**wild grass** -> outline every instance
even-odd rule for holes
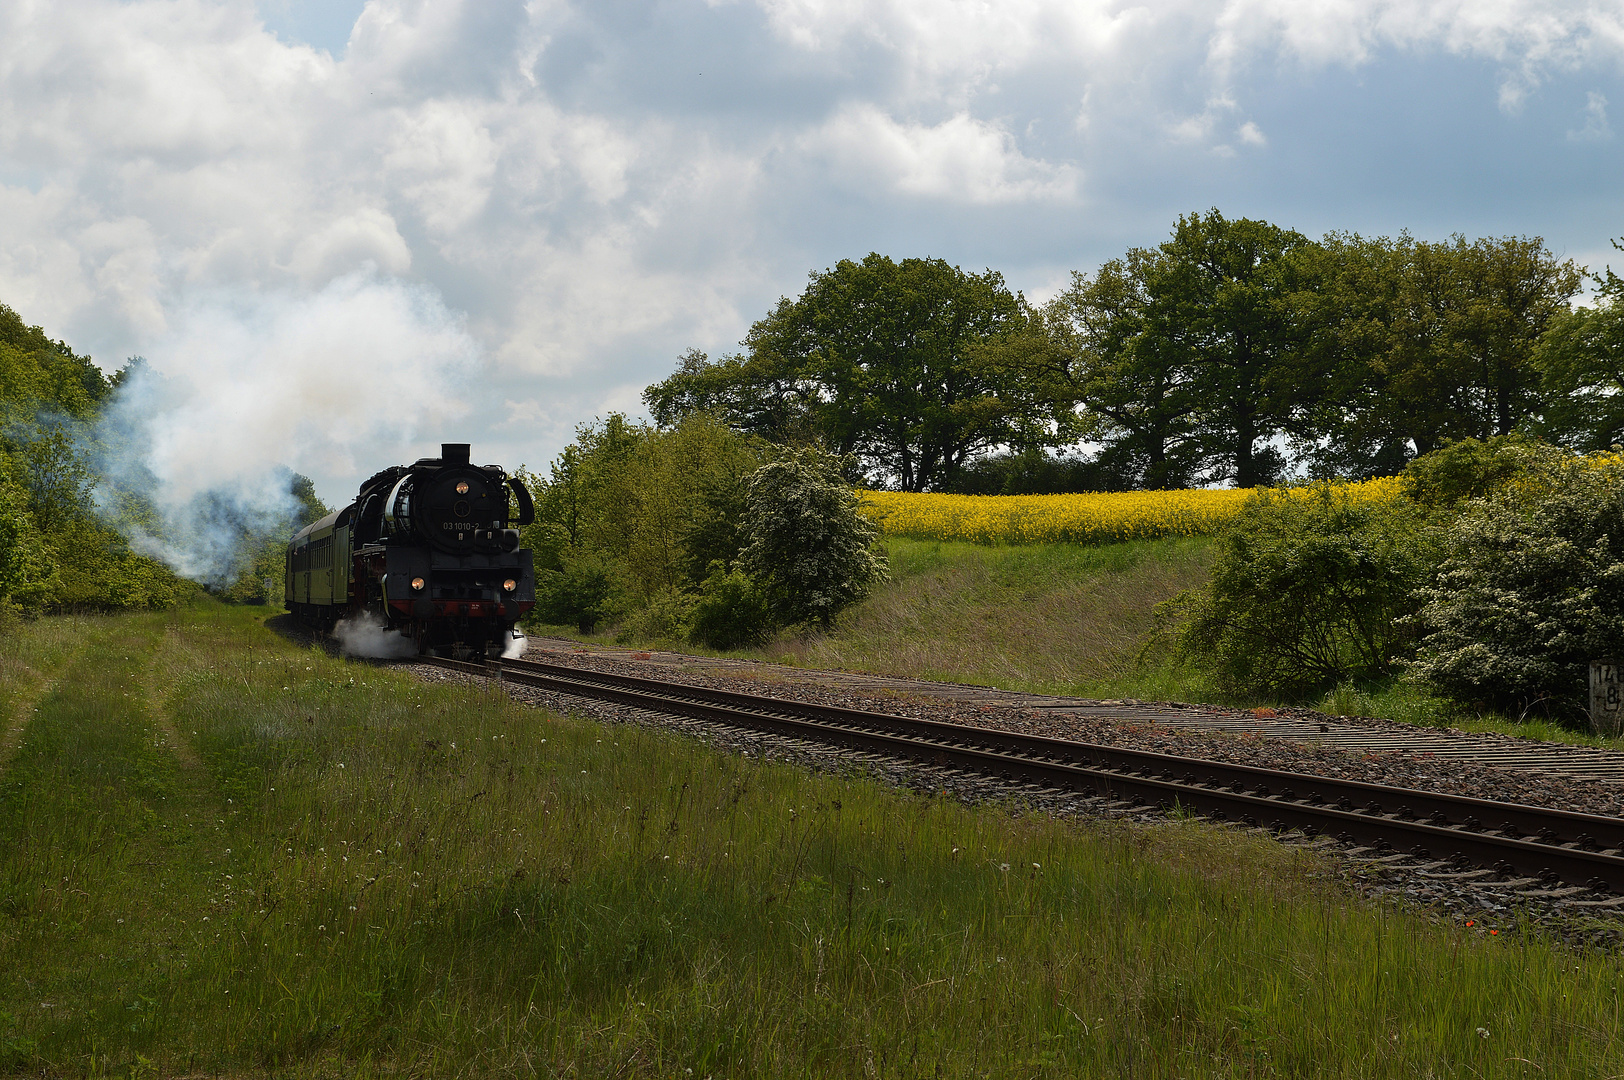
[[[91,637],[103,621],[91,617],[71,616],[28,622],[4,606],[0,606],[0,767],[11,756],[20,737],[25,716],[37,698]]]
[[[592,635],[578,634],[574,627],[537,625],[532,632],[582,641],[675,649],[700,654],[762,659],[803,667],[832,668],[939,679],[1036,692],[1072,693],[1108,697],[1166,697],[1195,688],[1197,676],[1160,647],[1146,648],[1146,637],[1158,626],[1154,606],[1206,580],[1212,557],[1210,539],[1180,538],[1100,545],[1040,544],[1005,546],[894,537],[885,542],[892,577],[869,598],[843,614],[831,630],[789,631],[760,647],[719,651],[680,640],[638,635],[630,626],[613,626]]]
[[[108,620],[43,700],[0,784],[0,1068],[20,1074],[79,1075],[1016,1076],[1605,1076],[1623,1071],[1618,956],[1568,951],[1508,922],[1498,937],[1349,899],[1327,883],[1317,857],[1193,820],[1154,828],[1070,823],[921,796],[703,748],[670,735],[548,716],[482,686],[430,683],[293,645],[263,628],[252,611],[209,606]]]
[[[1435,697],[1419,687],[1395,678],[1364,685],[1347,684],[1330,690],[1314,707],[1331,715],[1379,717],[1424,727],[1448,727],[1463,731],[1494,733],[1540,741],[1564,743],[1624,751],[1624,736],[1606,736],[1540,715],[1513,717],[1485,710],[1473,709]]]
[[[761,650],[762,657],[813,667],[852,668],[1033,691],[1108,697],[1160,697],[1187,688],[1189,677],[1161,650],[1143,656],[1145,637],[1156,628],[1155,605],[1205,581],[1212,557],[1211,541],[1201,538],[1127,542],[1107,545],[1041,545],[999,546],[893,538],[887,542],[893,580],[842,619],[832,633],[782,638]]]

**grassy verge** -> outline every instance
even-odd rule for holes
[[[1138,541],[1107,545],[1042,544],[1003,546],[888,538],[893,578],[866,601],[844,614],[831,632],[781,636],[763,647],[720,654],[798,665],[937,679],[1040,693],[1212,703],[1250,708],[1305,704],[1259,695],[1227,695],[1217,692],[1197,669],[1179,660],[1156,632],[1155,605],[1206,581],[1213,556],[1212,541],[1202,538]],[[1396,679],[1379,684],[1337,687],[1309,705],[1333,715],[1381,717],[1423,726],[1440,726],[1624,750],[1624,738],[1605,738],[1544,720],[1465,711]],[[621,629],[581,636],[571,627],[549,626],[536,631],[581,640],[711,652],[690,643],[632,638]]]
[[[1605,736],[1563,725],[1546,718],[1519,718],[1486,711],[1473,711],[1427,694],[1418,688],[1395,679],[1367,687],[1343,686],[1330,692],[1314,707],[1333,715],[1380,717],[1420,726],[1444,726],[1466,731],[1495,733],[1536,740],[1588,746],[1624,751],[1624,736]]]
[[[1594,1076],[1624,1072],[1618,957],[1568,952],[1530,932],[1495,937],[1346,899],[1324,882],[1312,857],[1194,821],[1153,828],[1081,826],[887,791],[863,779],[810,776],[787,766],[713,753],[672,736],[549,717],[481,687],[429,684],[285,643],[245,610],[208,607],[98,621],[80,655],[38,706],[0,787],[0,1068],[63,1074],[461,1074],[679,1076]]]
[[[1140,663],[1141,640],[1154,628],[1154,606],[1207,578],[1212,543],[1204,539],[1141,541],[1099,546],[1068,545],[986,546],[961,543],[893,539],[887,542],[894,580],[842,620],[835,634],[774,642],[762,655],[809,666],[863,668],[1026,690],[1102,696],[1153,696],[1175,674],[1166,661]]]
[[[1107,545],[1045,544],[998,546],[892,537],[885,541],[893,578],[865,602],[842,615],[832,632],[782,636],[761,648],[717,653],[689,643],[633,639],[616,627],[594,635],[578,635],[572,626],[540,626],[535,631],[580,640],[678,648],[693,652],[754,658],[807,667],[847,669],[998,686],[1007,689],[1091,696],[1200,699],[1196,673],[1177,664],[1161,649],[1144,655],[1144,638],[1156,628],[1155,605],[1207,580],[1212,542],[1204,538],[1138,541]]]

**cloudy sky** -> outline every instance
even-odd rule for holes
[[[328,501],[343,501],[359,476],[452,438],[474,442],[478,459],[543,466],[579,422],[613,409],[638,411],[641,387],[667,374],[686,347],[727,352],[778,296],[798,293],[808,272],[869,253],[939,256],[969,269],[995,268],[1030,296],[1045,297],[1073,271],[1165,237],[1178,213],[1212,207],[1318,233],[1538,235],[1563,254],[1599,269],[1624,229],[1624,170],[1613,112],[1624,108],[1624,0],[1172,0],[1139,4],[1091,0],[531,0],[235,0],[9,0],[0,6],[0,299],[111,370],[138,353],[169,382],[159,470],[196,489],[276,460],[314,476]]]

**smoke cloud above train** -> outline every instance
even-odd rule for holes
[[[108,482],[97,494],[104,512],[125,492],[149,500],[162,519],[157,528],[112,512],[138,550],[160,558],[186,577],[214,584],[227,578],[242,534],[263,532],[295,509],[288,485],[293,471],[323,479],[369,471],[388,459],[412,459],[438,445],[438,435],[467,416],[466,388],[479,356],[473,339],[430,291],[366,271],[340,278],[311,298],[275,292],[246,305],[215,296],[190,305],[149,359],[135,365],[95,433],[94,448]],[[328,500],[345,495],[343,487],[324,492]]]

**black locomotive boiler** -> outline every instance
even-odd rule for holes
[[[471,465],[469,444],[442,443],[441,456],[383,470],[363,483],[354,502],[299,531],[287,546],[285,605],[300,621],[330,631],[341,619],[366,618],[415,642],[419,653],[434,651],[463,657],[497,655],[513,637],[515,624],[535,603],[535,582],[531,552],[520,547],[519,529],[535,517],[531,497],[522,482],[495,465]],[[510,492],[519,512],[510,522]]]

